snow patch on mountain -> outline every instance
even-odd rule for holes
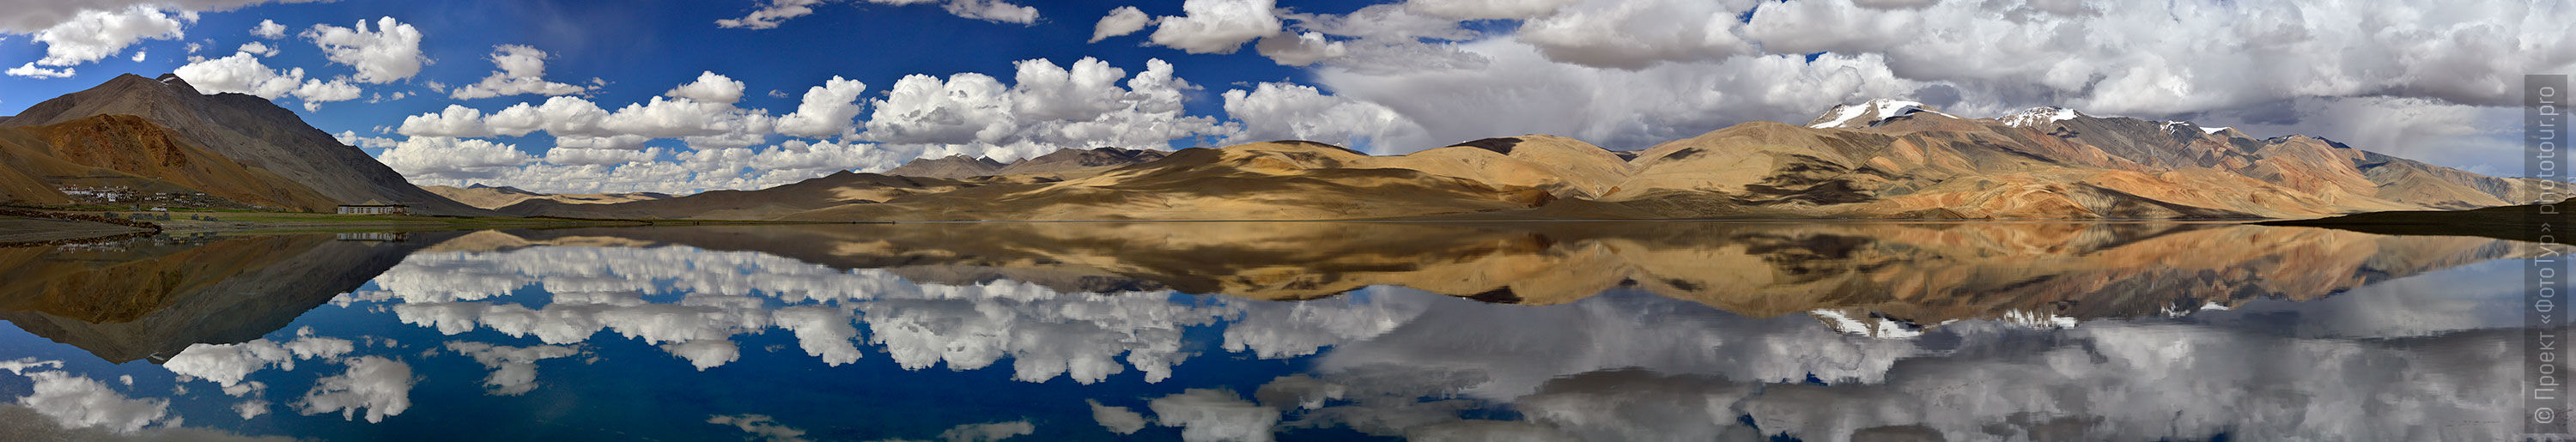
[[[2033,127],[2088,116],[2074,110],[2060,107],[2044,107],[2032,108],[1998,118],[2004,125],[2012,127]]]
[[[1890,119],[1920,113],[1929,113],[1957,118],[1956,116],[1935,110],[1919,102],[1889,99],[1875,99],[1858,105],[1838,105],[1807,125],[1811,128],[1851,128],[1876,126]]]
[[[2231,128],[2232,127],[2202,127],[2193,122],[2174,120],[2163,122],[2163,130],[2170,132],[2176,130],[2181,126],[2190,126],[2205,134],[2213,135]]]

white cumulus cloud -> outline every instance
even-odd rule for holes
[[[32,40],[46,45],[46,56],[34,63],[49,66],[70,66],[95,61],[120,53],[126,48],[145,39],[173,40],[184,37],[183,28],[197,19],[194,12],[166,13],[157,7],[136,6],[117,11],[83,10],[69,20],[34,33]]]
[[[1041,17],[1037,8],[1017,4],[1003,0],[866,0],[866,3],[901,6],[937,2],[941,4],[943,10],[958,17],[1001,23],[1032,24]],[[725,28],[774,29],[787,20],[812,14],[815,7],[835,0],[759,0],[755,8],[741,17],[715,20],[716,25]]]
[[[34,62],[29,62],[5,71],[6,75],[36,78],[62,78],[71,76],[76,74],[76,68],[66,68],[54,69],[38,67]]]
[[[1188,0],[1183,5],[1184,15],[1160,17],[1157,21],[1156,30],[1148,36],[1154,44],[1179,49],[1192,54],[1211,53],[1227,54],[1235,52],[1246,42],[1277,33],[1283,24],[1274,12],[1275,0]]]
[[[864,83],[835,76],[822,85],[811,88],[804,95],[796,111],[780,117],[776,124],[776,132],[785,135],[818,138],[840,135],[851,130],[853,126],[853,120],[863,108],[858,102],[867,87]]]
[[[285,38],[287,27],[272,20],[268,19],[263,19],[260,23],[256,25],[251,29],[250,34],[257,37],[267,39],[276,39]]]
[[[742,98],[746,88],[744,83],[710,71],[705,71],[691,82],[682,84],[663,94],[669,97],[686,98],[701,102],[728,104],[737,102]]]
[[[392,17],[381,17],[372,30],[366,21],[361,20],[352,29],[328,25],[317,25],[299,35],[316,44],[332,63],[350,66],[356,70],[353,80],[364,83],[381,84],[407,79],[417,74],[428,60],[420,50],[423,34],[412,25],[403,23]]]
[[[457,86],[450,90],[450,97],[457,99],[472,99],[525,94],[548,95],[567,95],[588,92],[589,88],[582,86],[548,81],[544,79],[546,59],[551,58],[550,54],[532,47],[523,45],[497,45],[489,58],[498,69],[478,82]]]
[[[1133,6],[1122,6],[1112,10],[1096,22],[1093,35],[1088,42],[1095,43],[1108,38],[1126,35],[1140,31],[1153,22],[1153,18]]]
[[[1422,127],[1392,109],[1374,103],[1327,95],[1312,87],[1292,84],[1264,82],[1249,90],[1229,90],[1224,94],[1226,114],[1242,123],[1243,131],[1228,139],[1227,144],[1290,139],[1315,141],[1376,151],[1400,152],[1432,147],[1435,142]]]

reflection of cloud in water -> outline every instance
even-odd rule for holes
[[[2062,335],[2066,341],[2044,349],[2013,348],[2046,339],[1997,331],[1969,332],[1961,357],[1925,358],[1898,365],[1885,384],[1821,386],[1775,385],[1740,405],[1767,428],[1816,435],[1852,434],[1876,427],[1922,425],[1956,438],[2008,427],[2036,439],[2101,439],[2115,436],[2142,439],[2200,439],[2223,433],[2251,440],[2270,440],[2329,433],[2356,440],[2497,440],[2510,435],[2505,421],[2514,392],[2512,360],[2519,359],[2499,333],[2476,333],[2409,342],[2326,340],[2275,337],[2173,324],[2090,323]]]
[[[485,380],[485,385],[491,394],[509,396],[522,395],[536,388],[536,361],[574,356],[582,352],[577,348],[562,346],[544,345],[520,347],[498,346],[486,343],[463,341],[449,341],[444,344],[446,349],[468,356],[493,371]]]
[[[167,416],[169,400],[160,398],[131,399],[113,390],[102,382],[61,371],[48,370],[23,373],[34,381],[32,394],[16,399],[18,404],[35,410],[65,428],[100,428],[122,433],[131,433]]]
[[[1099,382],[1134,365],[1151,382],[1170,377],[1171,367],[1187,356],[1179,350],[1182,327],[1209,324],[1240,311],[1222,306],[1197,306],[1168,302],[1168,293],[1069,294],[1011,281],[959,286],[914,284],[883,270],[840,271],[764,254],[709,251],[685,247],[641,249],[541,247],[502,252],[452,252],[415,255],[377,281],[389,293],[375,296],[404,302],[392,308],[401,322],[431,327],[451,335],[482,328],[559,345],[581,342],[602,330],[654,344],[704,370],[738,359],[740,350],[731,337],[777,328],[791,330],[806,353],[834,366],[860,359],[858,323],[867,324],[871,343],[882,346],[896,363],[911,370],[944,365],[970,371],[1011,357],[1016,379],[1037,382],[1064,375],[1083,383]],[[552,298],[537,309],[487,298],[519,288],[513,284],[543,284]],[[645,295],[684,293],[678,303],[651,303]],[[439,285],[448,280],[463,281],[462,288]]]
[[[193,344],[164,363],[163,367],[177,374],[210,380],[229,389],[240,383],[250,374],[269,367],[292,371],[298,359],[335,358],[355,350],[354,342],[345,339],[309,336],[302,336],[282,344],[263,338],[237,344]]]
[[[1182,392],[1154,399],[1148,405],[1161,425],[1182,427],[1182,438],[1187,441],[1271,441],[1274,424],[1280,419],[1280,410],[1246,401],[1232,391],[1217,389],[1189,389]]]
[[[1931,336],[1956,346],[1891,364],[1874,381],[1849,383],[1757,382],[1733,380],[1724,369],[1692,370],[1571,367],[1541,379],[1527,394],[1487,399],[1506,404],[1540,427],[1487,425],[1478,431],[1527,430],[1542,441],[1563,432],[1591,440],[1736,440],[1759,435],[1737,419],[1747,415],[1765,431],[1816,440],[1930,434],[1936,439],[2111,440],[2207,439],[2218,435],[2265,440],[2329,435],[2350,440],[2497,440],[2511,437],[2510,412],[2518,354],[2509,348],[2512,332],[2485,331],[2394,341],[2307,339],[2161,322],[2098,321],[2070,330],[2026,330],[1990,323],[1961,323]],[[1374,434],[1426,437],[1424,432],[1460,421],[1458,397],[1493,390],[1480,376],[1498,372],[1497,383],[1519,374],[1507,367],[1454,363],[1458,349],[1487,346],[1484,339],[1452,336],[1452,349],[1321,373],[1320,381],[1347,391],[1320,409],[1292,413],[1289,427],[1342,426]],[[1294,374],[1272,384],[1311,384]]]
[[[944,431],[939,435],[939,439],[945,442],[986,442],[1006,440],[1014,437],[1032,434],[1035,432],[1035,425],[1026,420],[998,422],[959,425]]]
[[[63,361],[24,358],[0,362],[0,369],[32,379],[31,394],[0,405],[0,439],[33,441],[44,440],[179,440],[193,441],[286,440],[282,438],[248,438],[222,431],[181,427],[182,419],[170,411],[171,400],[164,398],[131,398],[112,389],[107,383],[63,371]],[[241,410],[245,419],[259,414]],[[264,414],[266,407],[263,401],[257,411]]]
[[[5,370],[15,374],[24,374],[29,370],[37,368],[50,368],[59,369],[63,367],[63,362],[58,360],[41,360],[34,357],[27,357],[8,361],[0,361],[0,370]]]
[[[1542,383],[1562,375],[1609,369],[1636,368],[1672,373],[1708,373],[1735,379],[1795,382],[1812,376],[1835,382],[1878,382],[1897,360],[1920,353],[1915,343],[1841,334],[1801,316],[1754,319],[1712,311],[1700,306],[1653,296],[1614,293],[1560,306],[1538,307],[1488,304],[1427,294],[1380,297],[1378,303],[1419,303],[1422,313],[1375,339],[1344,343],[1321,356],[1316,367],[1326,372],[1382,365],[1402,366],[1425,372],[1472,371],[1488,379],[1464,392],[1483,399],[1502,399],[1529,393]]]
[[[986,367],[1006,356],[1013,358],[1014,378],[1037,383],[1062,375],[1087,385],[1121,372],[1131,364],[1144,373],[1147,382],[1160,382],[1185,357],[1180,348],[1182,327],[1209,324],[1227,313],[1223,308],[1173,303],[1160,294],[1136,293],[1115,295],[1063,294],[1037,286],[1004,280],[973,286],[924,286],[917,296],[891,295],[858,306],[870,328],[872,343],[884,346],[890,357],[906,369],[922,369],[944,361],[951,369],[970,370]],[[1116,358],[1125,353],[1126,365]]]
[[[251,419],[269,412],[271,404],[268,401],[259,399],[250,399],[235,404],[232,409],[244,420]]]
[[[1406,289],[1372,288],[1363,290],[1356,296],[1343,296],[1317,300],[1286,302],[1240,300],[1229,303],[1242,311],[1239,317],[1227,325],[1223,334],[1225,350],[1236,352],[1250,351],[1261,358],[1280,358],[1310,355],[1327,346],[1372,338],[1386,333],[1412,320],[1427,308],[1420,302],[1403,302],[1415,299],[1385,300],[1381,294],[1389,290],[1410,290]]]
[[[2510,287],[2487,285],[2474,276],[2495,270],[2482,266],[2392,282],[2310,302],[2257,301],[2176,319],[2096,320],[2061,329],[2055,316],[2031,314],[2027,325],[1975,319],[1902,333],[1911,339],[1878,339],[1841,333],[1811,314],[1749,319],[1696,304],[1627,291],[1544,307],[1487,304],[1400,288],[1301,302],[1194,299],[1176,302],[1168,291],[1104,295],[1062,292],[1008,280],[961,285],[913,284],[885,270],[840,271],[763,254],[670,247],[635,249],[541,247],[511,251],[424,254],[378,279],[400,320],[454,334],[483,329],[566,346],[607,331],[656,345],[704,370],[740,358],[734,336],[775,328],[790,331],[806,353],[831,366],[859,361],[861,332],[901,367],[972,370],[1011,358],[1016,380],[1098,382],[1134,366],[1148,382],[1164,380],[1187,356],[1181,334],[1186,327],[1222,324],[1222,348],[1267,359],[1315,355],[1313,374],[1282,377],[1246,400],[1234,391],[1197,389],[1151,400],[1148,410],[1192,440],[1265,440],[1274,428],[1332,426],[1389,436],[1480,439],[1703,440],[1759,436],[1738,419],[1748,415],[1764,430],[1827,440],[1863,435],[1936,434],[1949,439],[2207,438],[2222,433],[2259,439],[2322,432],[2363,439],[2478,439],[2500,437],[2512,355],[2492,328],[2515,326]],[[1149,423],[1132,409],[1091,404],[1103,428],[1126,434]],[[1466,420],[1463,411],[1508,404],[1524,421]],[[542,302],[494,297],[533,284],[552,292]],[[509,369],[487,362],[496,381]]]
[[[2510,323],[2484,313],[2465,321],[2430,318],[2443,312],[2474,313],[2511,303],[2510,296],[2462,292],[2463,301],[2401,286],[2312,303],[2257,303],[2257,308],[2205,312],[2190,318],[2091,321],[2070,329],[2038,329],[1995,321],[1967,321],[1936,328],[1911,341],[1840,334],[1806,316],[1754,319],[1701,310],[1659,297],[1611,295],[1550,308],[1488,305],[1434,296],[1381,296],[1370,302],[1381,309],[1419,312],[1381,335],[1337,344],[1317,359],[1315,374],[1282,376],[1256,393],[1265,409],[1284,410],[1285,428],[1342,427],[1384,436],[1618,440],[1737,440],[1781,431],[1813,440],[1929,434],[1948,439],[2112,440],[2203,439],[2222,434],[2256,440],[2323,435],[2362,440],[2492,440],[2511,436],[2509,402],[2514,394]],[[1251,405],[1222,392],[1194,393],[1183,401],[1157,402],[1156,413],[1207,420],[1199,409],[1238,410]],[[1462,411],[1509,403],[1527,422],[1462,421]],[[2250,323],[2270,317],[2300,326],[2201,326],[2203,315],[2253,314],[2227,321]],[[2352,315],[2360,311],[2403,306],[2429,307],[2424,316]],[[2318,339],[2300,335],[2398,337],[2393,340]],[[1233,429],[1259,419],[1229,414]],[[1740,424],[1748,414],[1763,431]],[[2427,283],[2462,282],[2445,275]]]
[[[2260,300],[2232,309],[2196,312],[2186,319],[2226,327],[2313,338],[2394,338],[2433,336],[2467,330],[2520,327],[2523,323],[2522,299],[2525,281],[2521,274],[2527,261],[2491,261],[2358,288],[2333,297],[2303,302]]]
[[[803,437],[805,431],[778,424],[771,416],[753,414],[744,414],[740,415],[712,415],[706,422],[712,424],[732,426],[759,439],[778,442],[791,442],[806,441]]]
[[[114,429],[95,427],[67,427],[34,408],[11,404],[0,404],[0,434],[14,441],[96,441],[119,440],[208,442],[255,441],[289,442],[294,440],[286,437],[248,437],[224,431],[201,428],[179,427],[175,417],[162,425],[122,433]]]
[[[410,366],[403,362],[378,356],[363,356],[346,360],[347,369],[343,374],[320,378],[298,403],[301,414],[310,415],[338,412],[346,419],[352,419],[362,409],[369,423],[381,422],[385,417],[400,414],[410,407],[409,392],[414,383]]]
[[[1085,399],[1091,409],[1093,418],[1096,422],[1110,432],[1123,435],[1132,434],[1144,428],[1148,423],[1142,414],[1125,407],[1104,405],[1096,400]]]

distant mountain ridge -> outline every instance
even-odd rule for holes
[[[1803,126],[1758,120],[1634,151],[1615,152],[1574,139],[1540,134],[1479,139],[1402,155],[1376,156],[1329,144],[1292,140],[1173,151],[1110,148],[1068,149],[1009,163],[964,156],[914,161],[881,174],[845,172],[773,188],[679,196],[655,194],[550,195],[506,187],[422,188],[265,100],[242,94],[201,95],[176,76],[153,80],[127,74],[95,88],[50,100],[0,122],[0,175],[0,195],[17,202],[59,203],[60,177],[91,173],[161,190],[195,190],[243,205],[312,208],[363,200],[402,201],[422,213],[543,215],[572,217],[833,220],[1305,220],[1350,219],[2165,219],[2309,218],[2371,211],[2468,209],[2535,202],[2539,195],[2569,192],[2567,183],[2490,176],[2389,156],[2306,135],[2256,139],[2231,128],[2206,128],[2187,122],[2092,116],[2069,108],[2041,107],[1992,118],[1965,118],[1917,102],[1885,99],[1832,107]]]
[[[911,161],[883,173],[885,175],[953,179],[964,179],[991,176],[1029,175],[1058,180],[1069,174],[1080,174],[1153,161],[1165,157],[1169,153],[1161,151],[1104,147],[1085,149],[1063,149],[1036,157],[1005,163],[986,158],[957,155],[940,158]]]
[[[873,174],[845,174],[772,189],[724,193],[721,199],[795,204],[683,203],[696,195],[651,203],[504,208],[505,213],[682,218],[750,217],[804,220],[1195,220],[1378,219],[1795,219],[1804,218],[1925,219],[2196,219],[2303,218],[2369,211],[2473,208],[2511,204],[2563,183],[2486,176],[2360,150],[2318,138],[2299,136],[2253,139],[2233,129],[2090,115],[2064,108],[2037,108],[1996,118],[1965,119],[1912,101],[1878,100],[1832,108],[1804,127],[1760,120],[1631,152],[1614,152],[1570,138],[1540,135],[1480,139],[1404,155],[1376,156],[1322,143],[1286,141],[1178,151],[1145,161],[1142,156],[1100,158],[1090,168],[1046,176],[1012,175],[1008,169],[1049,161],[1006,163],[960,157],[916,162],[888,173],[968,175],[934,183]],[[1065,150],[1039,159],[1100,157],[1103,150]]]
[[[508,186],[493,187],[476,183],[463,188],[435,185],[421,187],[426,190],[470,206],[487,209],[496,209],[531,200],[545,200],[573,204],[606,204],[670,198],[674,195],[652,192],[573,194],[551,194],[528,191]]]
[[[49,126],[102,115],[132,115],[167,130],[174,138],[199,147],[243,166],[268,172],[309,189],[332,202],[319,207],[372,200],[390,201],[411,205],[413,212],[435,214],[494,214],[489,211],[461,204],[418,187],[356,147],[345,145],[327,133],[305,124],[296,114],[259,97],[235,93],[203,94],[175,75],[166,74],[157,79],[123,74],[98,86],[38,103],[0,122],[5,127]],[[12,200],[41,201],[43,196],[23,196],[15,190],[4,197]],[[221,189],[199,189],[213,195],[237,191]]]

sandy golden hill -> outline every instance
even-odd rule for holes
[[[1108,170],[1092,176],[1052,182],[984,184],[947,192],[911,194],[877,203],[839,205],[788,215],[783,219],[802,220],[884,219],[888,220],[1142,220],[1343,219],[1383,218],[1434,213],[1470,213],[1538,207],[1555,198],[1539,188],[1496,184],[1385,164],[1413,159],[1377,157],[1335,146],[1309,142],[1268,142],[1213,149],[1185,149],[1155,161]]]
[[[100,146],[103,140],[124,137],[138,147],[149,147],[165,136],[169,144],[190,146],[211,156],[188,153],[175,156],[133,152],[114,152],[115,161],[191,159],[186,165],[155,166],[189,175],[230,171],[213,158],[302,187],[304,191],[257,186],[228,187],[240,179],[219,173],[205,177],[206,194],[259,195],[283,207],[314,207],[375,200],[405,203],[421,214],[489,215],[493,212],[463,204],[421,189],[356,147],[343,144],[329,134],[305,124],[295,113],[259,97],[235,93],[204,94],[177,76],[166,74],[157,79],[127,74],[94,87],[34,104],[19,114],[0,121],[0,128],[60,127],[105,116],[128,115],[160,127],[158,134],[123,128],[102,128],[89,134],[91,146]],[[45,203],[49,201],[32,187],[50,187],[24,178],[0,177],[0,187],[11,201]],[[24,170],[40,160],[9,158],[4,166]],[[227,197],[246,204],[260,204],[247,198]],[[174,183],[187,180],[155,177]],[[324,203],[316,203],[310,194],[317,194]]]
[[[809,205],[792,213],[764,209],[756,214],[796,220],[1236,220],[1407,219],[2198,219],[2305,218],[2371,211],[2484,207],[2524,202],[2543,189],[2567,190],[2566,184],[2488,176],[2382,155],[2307,136],[2253,139],[2232,129],[2085,115],[2071,110],[2043,108],[1998,118],[1967,119],[1916,104],[1883,100],[1835,109],[1806,126],[1756,121],[1632,152],[1615,152],[1565,137],[1534,135],[1481,139],[1404,155],[1377,156],[1319,143],[1286,141],[1179,151],[1151,161],[1043,176],[1003,174],[1006,164],[938,189],[879,183],[882,198]],[[753,213],[655,210],[626,212],[668,218],[709,218]],[[830,202],[832,198],[784,196],[784,188],[750,192],[767,198]]]
[[[872,204],[915,194],[948,192],[970,188],[979,184],[947,179],[891,176],[866,173],[840,172],[833,175],[755,191],[719,190],[684,196],[609,204],[574,203],[542,198],[527,199],[496,209],[503,213],[525,216],[548,216],[582,218],[654,219],[707,219],[768,220],[806,211],[840,206]]]
[[[488,209],[497,209],[530,200],[546,200],[569,204],[607,204],[664,199],[673,195],[651,192],[572,194],[552,194],[533,192],[505,186],[494,187],[475,184],[463,188],[437,185],[423,186],[423,189],[471,206]]]

